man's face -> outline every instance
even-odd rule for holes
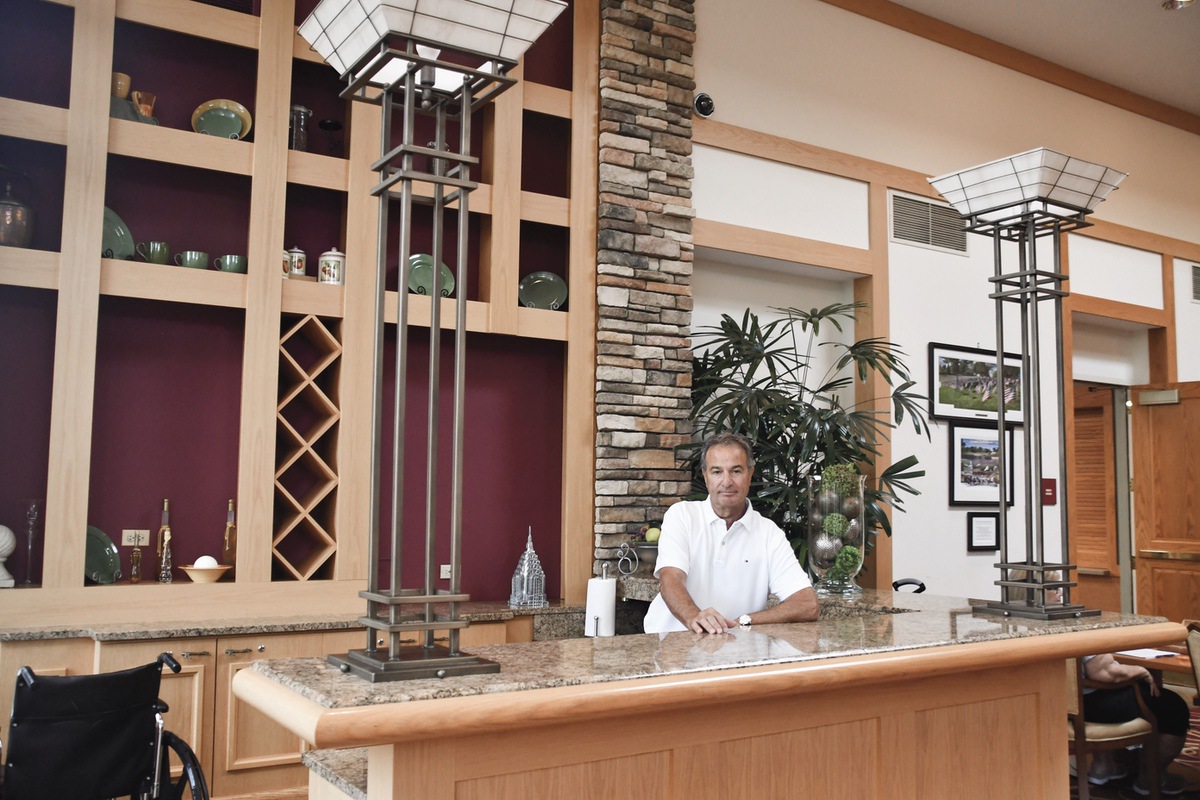
[[[709,449],[707,453],[704,475],[706,485],[714,511],[720,518],[730,521],[740,518],[744,511],[749,491],[753,469],[748,466],[746,454],[741,447],[734,445],[721,445]]]

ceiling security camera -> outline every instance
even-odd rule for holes
[[[715,110],[715,103],[709,94],[701,92],[696,95],[694,101],[694,107],[695,111],[699,116],[707,118],[711,116]]]

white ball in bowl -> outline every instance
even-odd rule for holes
[[[199,568],[214,568],[220,565],[217,560],[211,556],[206,555],[197,558],[193,566]]]

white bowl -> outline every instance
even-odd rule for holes
[[[223,575],[227,571],[232,568],[232,565],[219,565],[215,567],[197,567],[193,565],[184,565],[180,567],[189,577],[194,583],[212,583],[218,581]]]

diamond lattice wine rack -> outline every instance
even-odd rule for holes
[[[339,337],[341,320],[324,320],[311,314],[299,317],[285,317],[280,343],[279,398],[277,411],[274,535],[273,540],[273,578],[284,580],[311,580],[331,577],[336,544],[335,518],[338,478],[336,459],[339,419],[338,382],[342,349]]]

